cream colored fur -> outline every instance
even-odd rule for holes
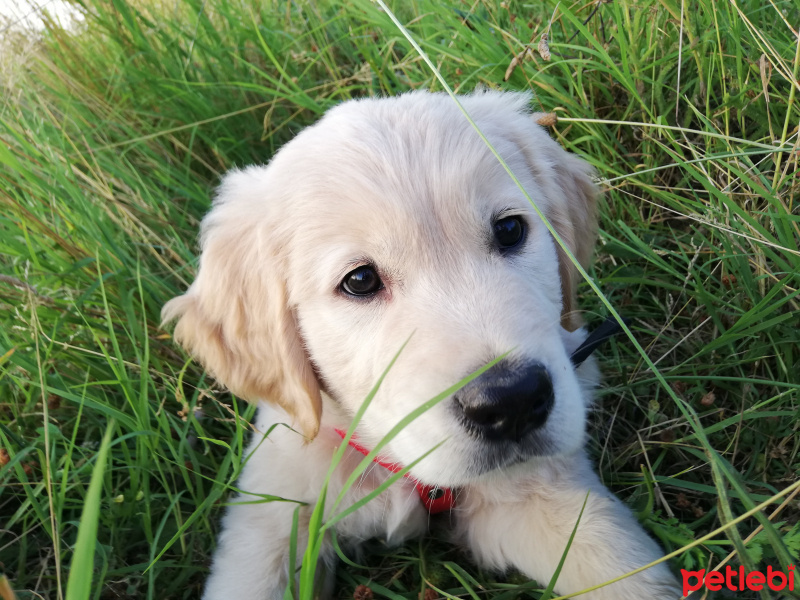
[[[463,429],[448,398],[412,422],[386,447],[385,457],[407,465],[438,444],[442,444],[411,471],[422,482],[457,488],[458,505],[452,516],[454,538],[469,548],[478,563],[500,571],[513,567],[545,584],[552,576],[588,491],[588,504],[555,590],[566,594],[606,581],[660,557],[660,551],[624,506],[601,485],[583,452],[586,416],[597,374],[591,361],[575,372],[568,356],[586,337],[575,311],[576,270],[564,257],[526,199],[448,96],[416,92],[392,98],[344,102],[285,146],[268,164],[229,172],[202,227],[200,269],[191,289],[165,306],[164,320],[178,320],[174,336],[234,393],[260,405],[256,426],[261,433],[280,422],[265,441],[256,433],[250,447],[253,453],[238,484],[244,491],[316,503],[331,457],[341,440],[333,429],[344,428],[405,340],[409,340],[357,428],[361,444],[372,447],[412,410],[499,355],[542,363],[552,375],[556,403],[537,436],[548,456],[518,456],[510,467],[488,470],[484,443]],[[527,112],[528,95],[482,91],[459,99],[579,260],[589,262],[595,237],[595,191],[587,164],[562,150]],[[282,599],[286,587],[293,503],[233,504],[227,512],[204,598],[208,600]],[[339,537],[351,546],[375,536],[397,543],[425,532],[429,520],[410,481],[403,479],[336,526]],[[666,565],[662,565],[581,597],[590,600],[674,599],[681,594]],[[521,251],[502,257],[491,245],[492,220],[498,213],[522,215],[530,229]],[[344,275],[363,264],[375,264],[386,287],[371,299],[353,299],[338,289]],[[383,482],[390,473],[375,464],[346,495],[347,506]],[[349,448],[327,493],[334,499],[362,455]],[[322,596],[330,595],[335,554],[329,545],[323,551]],[[310,508],[300,510],[300,549],[305,546]]]

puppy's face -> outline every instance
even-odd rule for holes
[[[352,415],[407,340],[358,427],[363,444],[374,445],[412,410],[491,361],[504,357],[494,367],[407,425],[385,450],[393,460],[407,465],[439,443],[439,447],[412,470],[422,481],[450,486],[462,484],[492,470],[534,457],[575,451],[583,442],[586,402],[570,360],[574,273],[527,199],[448,96],[416,93],[392,99],[358,101],[341,105],[286,146],[267,167],[254,167],[228,174],[203,228],[200,273],[187,294],[172,301],[165,309],[166,318],[181,317],[175,334],[225,385],[250,400],[267,400],[283,405],[306,435],[316,435],[324,398]],[[581,260],[588,259],[594,234],[594,192],[585,165],[559,148],[525,113],[526,96],[486,93],[463,98],[462,103],[536,203]]]

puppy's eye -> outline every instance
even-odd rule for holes
[[[341,283],[341,287],[344,292],[353,296],[366,296],[371,295],[383,288],[383,284],[375,269],[372,266],[366,265],[357,268],[346,275]]]
[[[522,218],[518,216],[510,216],[496,221],[493,226],[495,239],[501,251],[509,250],[520,244],[524,237],[525,231],[525,224]]]

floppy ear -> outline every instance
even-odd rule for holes
[[[571,155],[559,148],[562,154],[554,169],[554,174],[563,194],[564,202],[558,203],[553,207],[549,217],[553,226],[582,267],[588,268],[592,257],[597,234],[598,220],[596,199],[599,191],[590,178],[591,168],[586,162]],[[578,328],[584,323],[577,310],[577,287],[580,282],[581,276],[578,270],[562,249],[558,246],[559,267],[562,291],[562,326],[570,332]]]
[[[217,379],[238,396],[252,402],[264,400],[278,404],[293,417],[295,426],[308,438],[314,438],[318,432],[321,413],[320,388],[300,337],[294,314],[288,305],[286,283],[282,276],[285,271],[281,240],[286,236],[281,232],[275,206],[267,206],[270,200],[268,193],[263,193],[265,169],[252,168],[226,175],[213,206],[201,225],[201,255],[198,275],[186,293],[169,301],[162,310],[163,323],[177,319],[174,336]]]
[[[591,177],[593,169],[587,162],[566,151],[545,133],[541,140],[541,147],[531,148],[529,143],[523,146],[529,163],[537,162],[530,168],[542,185],[546,187],[551,201],[547,216],[554,228],[583,268],[588,268],[596,241],[598,224],[597,199],[599,192]],[[562,292],[562,304],[561,325],[571,332],[584,323],[577,311],[577,289],[581,275],[559,245],[557,249]],[[535,114],[531,116],[534,122],[539,122],[543,115]]]

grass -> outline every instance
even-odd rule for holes
[[[253,410],[217,389],[159,326],[160,307],[189,284],[196,266],[195,232],[219,176],[231,166],[265,161],[291,136],[344,98],[443,87],[386,12],[368,0],[297,2],[84,0],[85,25],[71,33],[51,24],[34,42],[0,26],[6,51],[0,54],[0,519],[0,561],[19,598],[64,598],[92,571],[85,598],[198,598],[205,578],[223,502],[239,471]],[[601,239],[591,276],[616,310],[626,317],[652,365],[627,341],[603,349],[605,384],[593,421],[592,451],[603,479],[630,505],[673,558],[673,568],[714,568],[723,561],[759,569],[799,562],[800,532],[797,487],[754,513],[753,508],[797,483],[800,472],[800,229],[798,155],[800,44],[795,33],[800,10],[796,1],[645,0],[587,4],[415,0],[389,5],[456,92],[483,86],[534,90],[538,109],[560,117],[554,133],[563,145],[595,164],[604,186]],[[433,588],[458,597],[539,598],[547,583],[483,572],[436,536],[396,550],[373,543],[366,565],[342,564],[337,577],[341,598],[365,583],[380,597],[413,599]],[[603,319],[608,310],[588,285],[581,302],[590,323]],[[82,532],[92,521],[80,519],[93,496],[97,526],[94,553]],[[550,61],[536,50],[547,31]],[[112,421],[109,446],[100,442]]]

